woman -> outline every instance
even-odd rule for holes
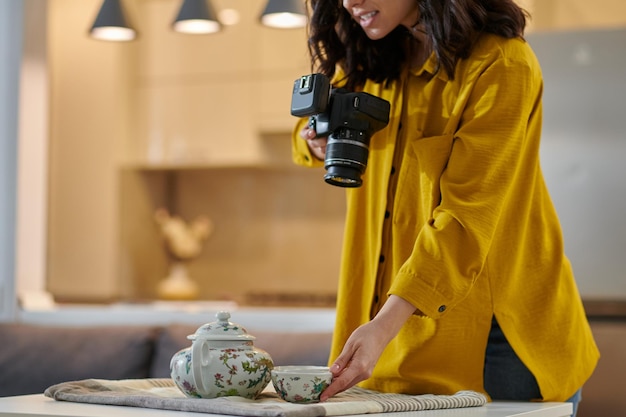
[[[576,406],[582,386],[592,372],[599,357],[565,252],[560,227],[538,163],[542,113],[542,79],[539,64],[523,37],[527,14],[511,0],[342,0],[310,0],[309,48],[317,71],[333,78],[335,86],[369,93],[391,102],[390,123],[371,137],[369,159],[361,187],[347,189],[347,218],[337,306],[337,320],[331,355],[334,381],[322,396],[322,401],[360,382],[362,387],[388,392],[450,394],[465,388],[488,393],[492,399],[515,400],[572,401]],[[294,162],[308,166],[322,166],[327,138],[316,138],[316,132],[302,119],[295,129],[293,145]]]

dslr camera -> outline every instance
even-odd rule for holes
[[[330,80],[324,74],[309,74],[294,81],[291,106],[291,115],[299,117],[309,117],[310,126],[316,130],[318,138],[328,136],[324,165],[327,172],[324,177],[327,183],[342,187],[358,187],[362,185],[361,176],[366,169],[369,152],[369,142],[372,135],[387,125],[389,121],[390,105],[388,101],[364,92],[349,92],[344,89],[331,89]]]

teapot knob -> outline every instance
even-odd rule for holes
[[[216,314],[216,318],[220,321],[223,322],[228,322],[231,316],[229,312],[225,311],[221,311]]]

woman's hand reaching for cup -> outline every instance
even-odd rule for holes
[[[375,366],[388,342],[379,335],[385,329],[379,329],[374,321],[370,321],[356,329],[345,344],[341,354],[335,361],[330,368],[333,378],[332,382],[322,393],[319,401],[324,401],[337,394],[350,388],[360,382],[370,377]]]
[[[330,385],[322,393],[319,401],[324,401],[337,394],[348,389],[371,376],[375,366],[387,345],[397,334],[406,321],[416,310],[412,304],[398,296],[391,295],[375,318],[357,328],[349,337],[341,353],[330,368],[333,375],[333,379]]]

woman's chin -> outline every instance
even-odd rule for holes
[[[370,39],[373,40],[379,40],[385,37],[389,32],[387,31],[383,31],[379,29],[365,29],[366,36]]]

